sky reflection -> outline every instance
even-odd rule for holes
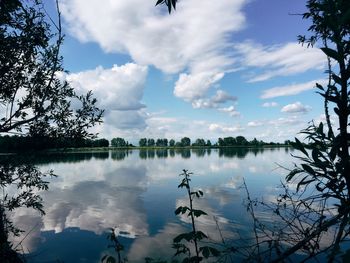
[[[97,246],[101,249],[93,255],[82,256],[78,252],[80,258],[87,258],[87,262],[94,262],[102,256],[108,244],[104,234],[108,229],[117,227],[128,244],[127,256],[131,262],[143,261],[144,257],[149,256],[164,258],[175,253],[171,247],[171,240],[188,226],[188,217],[175,217],[174,212],[177,206],[187,204],[186,193],[181,189],[176,189],[180,179],[178,175],[184,169],[194,172],[192,183],[194,188],[203,190],[204,198],[196,201],[195,206],[207,212],[208,216],[198,218],[198,227],[208,234],[213,241],[221,240],[217,227],[219,225],[224,237],[232,240],[236,234],[231,227],[242,227],[245,223],[247,215],[242,204],[245,197],[245,190],[241,188],[244,178],[252,196],[272,195],[276,193],[275,188],[287,171],[276,169],[279,165],[287,167],[292,165],[290,154],[283,149],[260,151],[245,151],[224,153],[217,150],[205,151],[176,152],[172,155],[170,151],[159,153],[141,153],[141,151],[115,152],[87,156],[81,155],[77,158],[74,154],[58,158],[59,162],[55,162],[53,157],[48,162],[40,161],[40,169],[53,169],[59,177],[51,179],[50,190],[42,193],[45,204],[46,215],[42,217],[32,211],[23,208],[16,211],[12,217],[18,226],[30,233],[21,244],[26,253],[30,252],[29,262],[38,262],[49,254],[48,249],[56,249],[55,255],[69,262],[77,262],[81,260],[69,254],[69,249],[63,245],[58,247],[55,243],[60,239],[67,241],[73,235],[89,235],[94,242],[86,246]]]

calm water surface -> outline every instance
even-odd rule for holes
[[[42,193],[44,199],[46,215],[41,217],[37,212],[22,208],[13,215],[14,222],[29,234],[22,242],[23,250],[28,254],[28,262],[99,262],[102,256],[106,254],[113,255],[113,249],[108,248],[107,234],[110,228],[117,228],[120,240],[126,250],[122,253],[131,262],[144,262],[144,258],[148,256],[155,258],[167,258],[175,253],[171,245],[173,237],[189,228],[188,218],[175,216],[174,211],[178,205],[187,205],[185,190],[176,188],[180,181],[179,173],[185,168],[193,173],[191,185],[196,189],[201,189],[204,193],[204,198],[196,202],[194,206],[205,211],[209,215],[198,218],[198,228],[209,235],[212,240],[220,240],[217,223],[226,239],[235,238],[237,228],[243,230],[252,223],[243,204],[246,197],[245,190],[241,188],[244,178],[252,197],[262,197],[266,200],[272,199],[278,191],[277,186],[287,172],[278,166],[291,167],[293,159],[286,148],[260,150],[254,149],[224,150],[196,150],[174,151],[170,150],[146,151],[120,151],[51,155],[38,159],[37,163],[43,171],[52,169],[59,177],[50,179],[50,190]]]

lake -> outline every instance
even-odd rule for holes
[[[50,179],[50,189],[42,193],[46,215],[41,217],[36,211],[23,208],[18,209],[11,217],[15,224],[26,231],[26,236],[21,244],[22,249],[27,255],[28,262],[99,262],[104,255],[115,255],[112,248],[108,248],[109,242],[106,238],[112,227],[119,233],[118,238],[125,248],[121,255],[128,258],[129,262],[144,262],[144,257],[168,258],[176,251],[171,247],[172,239],[178,234],[188,230],[190,220],[184,216],[175,216],[174,211],[178,206],[188,204],[185,189],[177,189],[181,179],[179,175],[184,168],[193,173],[191,184],[194,189],[202,189],[204,198],[195,201],[195,207],[204,210],[208,215],[197,218],[197,227],[204,232],[213,240],[231,240],[237,237],[237,230],[247,233],[252,221],[244,205],[247,195],[242,185],[245,180],[252,198],[257,197],[271,200],[277,195],[279,182],[288,172],[279,166],[291,167],[293,159],[288,148],[255,149],[241,149],[234,149],[151,150],[139,150],[79,153],[51,154],[37,159],[37,164],[43,172],[52,169],[58,176]]]

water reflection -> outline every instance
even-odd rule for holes
[[[290,163],[289,154],[283,149],[279,150],[245,149],[241,148],[223,150],[217,149],[153,149],[134,151],[118,151],[91,153],[76,153],[51,155],[46,159],[40,156],[37,161],[42,170],[53,169],[59,176],[51,180],[50,191],[42,193],[45,203],[46,216],[42,217],[23,208],[12,215],[16,223],[25,230],[31,232],[22,244],[26,252],[31,251],[35,257],[28,262],[41,262],[41,260],[62,260],[66,262],[79,262],[83,253],[73,253],[64,245],[77,236],[90,239],[85,244],[86,262],[97,262],[107,248],[104,234],[110,227],[118,227],[128,248],[127,255],[130,262],[144,262],[144,257],[148,256],[165,258],[174,252],[170,244],[173,237],[187,227],[188,218],[174,216],[174,211],[177,206],[186,203],[185,193],[177,189],[179,179],[178,175],[183,168],[194,172],[192,182],[195,187],[203,190],[205,198],[195,204],[210,215],[199,219],[199,228],[203,229],[214,240],[219,240],[220,236],[217,230],[217,222],[226,238],[234,238],[236,234],[232,227],[243,228],[247,211],[242,206],[242,195],[240,187],[244,177],[252,192],[252,197],[271,194],[275,191],[272,186],[277,185],[283,172],[275,170],[276,166],[270,160],[286,166]],[[95,248],[90,250],[89,245]],[[99,252],[94,251],[97,247]]]

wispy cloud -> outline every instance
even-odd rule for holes
[[[281,112],[288,113],[306,113],[310,111],[311,109],[311,107],[307,105],[304,105],[300,102],[294,102],[296,103],[289,104],[285,106],[281,109]]]
[[[238,112],[234,106],[230,106],[228,107],[220,108],[217,110],[228,113],[231,117],[233,117],[240,116],[240,112]]]
[[[263,73],[254,75],[247,81],[252,82],[264,81],[279,76],[287,76],[305,72],[309,70],[319,69],[320,70],[324,68],[326,62],[324,54],[319,49],[313,48],[307,48],[297,43],[288,43],[284,45],[265,46],[249,41],[248,41],[234,45],[234,48],[240,57],[241,63],[243,67],[262,69]]]
[[[216,123],[213,123],[209,125],[209,130],[214,132],[229,133],[235,133],[239,132],[244,131],[244,128],[239,125],[232,126],[224,125]]]
[[[265,124],[261,121],[250,121],[252,122],[248,122],[247,126],[250,127],[259,127],[264,125]]]
[[[274,102],[266,102],[262,104],[262,107],[267,107],[265,108],[273,107],[277,107],[278,105],[278,103]]]
[[[317,79],[319,80],[314,80],[304,83],[287,85],[285,86],[279,86],[264,90],[261,96],[262,99],[266,99],[278,97],[285,96],[295,95],[303,92],[308,90],[312,90],[315,86],[316,82],[317,83],[324,85],[328,82],[324,79]]]

